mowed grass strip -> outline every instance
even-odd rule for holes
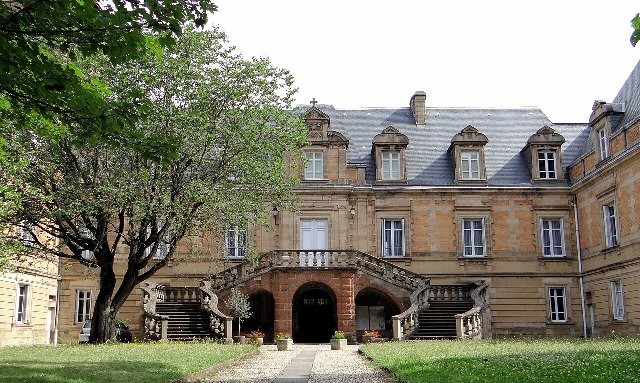
[[[165,383],[173,381],[209,367],[214,366],[256,351],[256,347],[251,345],[225,345],[213,343],[136,343],[130,344],[80,345],[13,347],[0,348],[0,383],[28,382],[33,383],[153,383]]]
[[[375,364],[386,368],[403,382],[412,383],[422,382],[435,383],[515,383],[556,383],[576,382],[581,383],[640,383],[640,339],[619,339],[601,340],[538,340],[470,341],[420,341],[377,343],[368,344],[361,347],[362,352],[373,360]]]

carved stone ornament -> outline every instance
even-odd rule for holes
[[[374,137],[372,142],[374,146],[394,146],[405,147],[408,145],[409,141],[408,137],[404,134],[400,133],[398,129],[392,126],[388,126],[379,134]]]
[[[545,126],[540,129],[527,140],[528,144],[535,145],[547,145],[560,146],[565,142],[565,138],[554,130],[548,126]]]
[[[451,141],[452,145],[461,145],[459,144],[468,145],[485,145],[489,142],[487,136],[479,132],[474,126],[468,125],[459,133],[454,136]]]

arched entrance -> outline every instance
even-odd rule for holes
[[[359,338],[365,330],[375,330],[379,332],[381,336],[390,338],[393,336],[392,331],[392,326],[391,317],[400,313],[399,307],[391,298],[381,291],[371,288],[365,288],[359,292],[355,299],[356,307],[356,334]]]
[[[269,292],[265,290],[260,290],[249,294],[249,302],[252,315],[243,322],[242,326],[243,332],[248,333],[254,330],[258,330],[265,333],[264,339],[265,343],[272,343],[274,340],[274,317],[275,305],[273,295]]]
[[[331,336],[337,327],[337,323],[336,302],[335,295],[329,287],[321,283],[312,282],[301,286],[294,295],[293,300],[293,338],[295,343],[328,343]]]

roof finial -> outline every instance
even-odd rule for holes
[[[315,96],[310,102],[310,105],[311,103],[314,108],[317,103],[316,98],[315,100]]]

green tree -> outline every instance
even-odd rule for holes
[[[631,21],[631,26],[633,30],[633,31],[630,38],[631,44],[635,47],[638,42],[639,40],[640,42],[640,13],[637,13],[633,18]]]
[[[80,144],[67,134],[52,140],[25,129],[8,129],[3,132],[10,154],[31,160],[20,169],[0,169],[0,184],[13,185],[12,192],[19,194],[22,203],[7,223],[37,230],[31,251],[77,260],[89,267],[99,267],[100,285],[93,312],[90,342],[104,342],[113,335],[113,325],[117,312],[135,287],[174,259],[176,245],[188,232],[199,233],[213,228],[222,220],[238,223],[248,218],[259,222],[264,221],[265,204],[289,204],[293,199],[294,178],[289,176],[289,162],[298,163],[307,133],[300,119],[288,112],[295,91],[292,87],[293,80],[288,71],[273,67],[265,58],[245,59],[228,46],[223,34],[217,30],[204,32],[189,30],[161,55],[151,54],[140,60],[122,65],[112,65],[92,59],[85,64],[113,90],[112,98],[129,98],[131,88],[142,89],[144,97],[153,105],[153,115],[126,128],[136,135],[155,135],[175,144],[177,153],[167,158],[151,159],[128,145],[116,146],[93,140]],[[116,253],[125,270],[122,276],[115,273]],[[59,239],[60,246],[52,246],[44,238]]]
[[[225,303],[229,311],[230,316],[238,319],[238,335],[242,334],[241,333],[241,322],[245,319],[249,318],[252,314],[248,296],[235,288],[231,288],[230,294]]]

